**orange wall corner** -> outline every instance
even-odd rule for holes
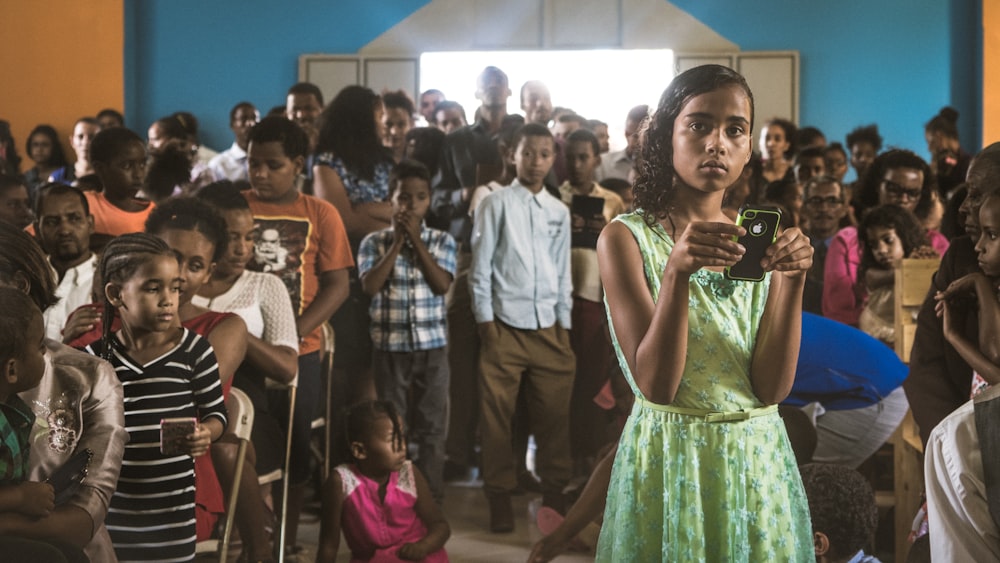
[[[983,0],[983,22],[984,28],[983,41],[983,147],[1000,140],[1000,0]]]
[[[4,86],[0,90],[0,118],[10,122],[18,153],[22,158],[22,173],[35,166],[25,152],[26,137],[36,125],[46,123],[56,127],[68,158],[76,159],[68,141],[75,121],[82,116],[92,116],[106,107],[124,109],[124,0],[47,0],[43,2],[3,1],[4,43],[8,48],[0,50],[0,65],[6,78]]]

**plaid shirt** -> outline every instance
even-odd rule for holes
[[[0,403],[0,483],[13,484],[22,482],[28,474],[28,469],[30,447],[29,438],[35,416],[28,406],[16,395],[11,395],[6,403]]]
[[[434,349],[446,346],[446,313],[444,296],[434,294],[418,265],[417,258],[412,248],[405,245],[398,255],[392,272],[381,290],[373,297],[369,310],[371,321],[370,332],[374,347],[379,350],[394,352],[408,352]],[[446,232],[422,226],[421,239],[438,265],[454,277],[456,269],[456,256],[457,246],[453,237]],[[358,253],[358,265],[359,275],[363,275],[377,264],[380,258],[388,252],[393,240],[393,230],[389,228],[369,234],[361,243]]]

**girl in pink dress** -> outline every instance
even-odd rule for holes
[[[367,401],[353,405],[346,416],[344,444],[354,462],[337,466],[326,483],[322,498],[323,510],[317,562],[333,563],[336,559],[342,532],[352,553],[351,562],[369,561],[374,562],[421,561],[432,563],[448,562],[448,557],[443,547],[450,534],[450,529],[439,506],[434,502],[425,478],[406,457],[405,438],[401,423],[392,403],[384,401]]]

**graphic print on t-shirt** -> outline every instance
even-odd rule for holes
[[[302,309],[302,275],[301,268],[310,230],[310,223],[304,219],[292,218],[255,218],[254,247],[253,258],[247,266],[252,270],[276,274],[283,282],[289,293],[295,311],[300,314]]]

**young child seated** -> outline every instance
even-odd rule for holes
[[[903,258],[936,258],[938,253],[929,245],[926,232],[912,213],[896,205],[883,205],[869,211],[858,228],[858,236],[862,251],[861,264],[858,271],[858,284],[867,287],[868,298],[859,318],[858,325],[861,330],[891,346],[895,343],[894,304],[894,287],[895,271]]]
[[[423,222],[431,200],[430,176],[426,167],[416,161],[404,160],[394,167],[390,176],[390,196],[393,208],[392,227],[369,234],[361,243],[358,256],[358,269],[363,291],[373,299],[368,310],[371,318],[370,332],[374,348],[373,365],[376,389],[380,398],[392,401],[403,420],[409,423],[419,452],[416,463],[427,477],[435,500],[443,499],[443,469],[448,410],[449,368],[446,349],[447,343],[445,297],[455,275],[457,246],[452,236],[446,232],[426,227]]]
[[[367,401],[350,406],[345,418],[345,435],[340,444],[348,450],[348,458],[354,462],[336,467],[325,484],[322,500],[323,509],[317,562],[330,563],[336,561],[342,531],[351,551],[352,561],[401,561],[448,562],[448,557],[443,547],[450,534],[450,528],[439,507],[431,497],[429,487],[422,473],[406,458],[405,439],[402,423],[392,403],[384,401]]]
[[[799,467],[811,514],[816,559],[817,563],[878,563],[878,559],[864,553],[863,549],[871,537],[877,525],[877,511],[874,494],[869,484],[861,474],[844,466],[829,464],[809,464]]]
[[[45,371],[45,344],[42,315],[25,292],[3,286],[0,290],[0,355],[0,478],[0,514],[15,512],[30,517],[45,517],[55,508],[53,487],[49,483],[26,481],[29,470],[29,435],[36,417],[28,406],[16,393],[35,388],[39,383]],[[46,557],[55,549],[42,542],[0,535],[0,548],[6,553]],[[38,560],[31,557],[24,560]]]

